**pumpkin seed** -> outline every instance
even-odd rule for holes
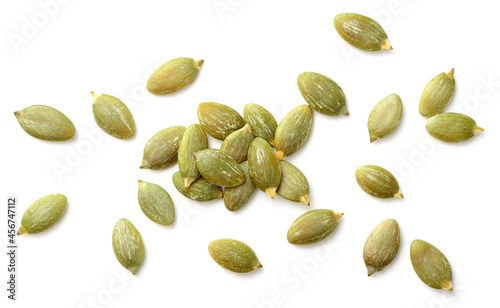
[[[181,140],[186,128],[181,126],[174,126],[162,130],[155,134],[147,143],[144,149],[143,156],[143,160],[140,168],[156,170],[168,167],[176,163],[178,155],[178,150]]]
[[[345,115],[349,115],[347,108],[345,95],[341,87],[330,78],[322,74],[310,72],[305,72],[298,75],[297,83],[300,91],[303,97],[310,106],[315,110],[320,113],[331,116]]]
[[[295,108],[286,115],[281,121],[276,129],[275,138],[275,144],[278,159],[280,160],[291,155],[300,149],[305,144],[308,139],[312,129],[313,117],[312,109],[307,105],[302,105]]]
[[[290,163],[283,160],[280,161],[281,175],[281,181],[277,190],[278,195],[282,197],[291,201],[303,203],[310,206],[309,195],[309,185],[307,179],[301,171],[297,167]]]
[[[155,184],[146,182],[139,180],[138,201],[141,209],[146,216],[156,223],[163,225],[171,225],[175,219],[175,211],[174,204],[170,196],[166,190],[160,186]]]
[[[288,243],[296,245],[304,245],[316,243],[328,237],[336,228],[344,213],[337,213],[328,209],[315,209],[307,212],[298,217],[292,224],[287,233]]]
[[[379,23],[368,17],[362,15],[351,13],[343,13],[337,15],[334,20],[334,26],[341,37],[348,43],[357,48],[367,51],[376,51],[384,49],[392,50],[393,48],[390,44],[386,33]]]
[[[209,252],[214,261],[224,268],[234,272],[243,273],[249,272],[262,267],[254,251],[249,246],[242,242],[237,240],[227,238],[225,239],[220,239],[213,241],[209,244]]]
[[[95,121],[102,130],[108,134],[117,138],[126,139],[133,137],[135,133],[135,123],[131,112],[123,102],[115,97],[104,94],[97,94],[91,91],[92,98],[94,103],[92,107]]]
[[[229,187],[225,188],[224,193],[224,203],[227,209],[231,211],[236,211],[240,209],[247,204],[253,195],[256,187],[251,178],[251,175],[249,170],[248,161],[241,163],[240,165],[245,175],[245,182],[239,186],[233,187]]]
[[[41,232],[47,229],[56,223],[62,217],[67,205],[67,199],[65,195],[61,194],[50,194],[39,199],[29,206],[22,217],[21,226],[17,234],[20,235],[27,233],[32,234]]]
[[[219,187],[209,182],[201,177],[194,181],[187,189],[184,184],[184,179],[179,171],[173,175],[172,180],[175,186],[179,192],[189,199],[201,202],[209,201],[213,200],[217,198],[222,198],[223,194]]]
[[[209,102],[199,104],[197,113],[200,124],[207,133],[216,139],[223,140],[230,134],[235,131],[242,128],[245,124],[243,119],[239,113],[231,107],[221,104]]]
[[[239,163],[246,161],[248,156],[248,150],[254,138],[254,134],[250,131],[250,127],[247,123],[244,127],[234,132],[227,136],[221,146],[220,150],[228,154],[235,160]]]
[[[179,169],[184,179],[184,185],[186,189],[196,180],[201,176],[196,166],[196,162],[193,153],[208,148],[208,140],[206,134],[203,129],[199,124],[193,124],[188,127],[184,133],[178,149],[178,161]]]
[[[204,61],[202,60],[197,61],[190,58],[174,58],[161,65],[152,73],[147,82],[147,88],[150,93],[159,95],[170,94],[179,90],[192,83],[197,75],[200,68]]]
[[[370,137],[370,143],[378,139],[383,138],[393,133],[399,124],[402,116],[403,108],[402,102],[400,97],[396,94],[391,94],[383,99],[374,107],[369,116],[368,121],[368,129]]]
[[[250,127],[251,132],[253,133],[255,137],[260,137],[267,141],[272,145],[274,145],[274,137],[277,126],[277,122],[273,116],[268,110],[263,107],[259,105],[250,103],[244,107],[243,115],[245,121]]]
[[[422,240],[414,240],[411,245],[410,250],[410,255],[413,267],[416,273],[421,280],[429,286],[436,289],[445,289],[453,292],[452,281],[452,272],[451,267],[447,258],[441,251],[431,244]]]
[[[367,268],[368,276],[370,276],[374,273],[382,270],[394,260],[398,252],[400,244],[400,232],[399,225],[395,219],[387,219],[382,222],[371,232],[366,241],[363,250],[363,256],[365,264]]]
[[[206,149],[194,153],[196,160],[196,164],[199,171],[206,180],[216,185],[226,187],[234,187],[243,184],[245,180],[245,175],[239,164],[230,156],[226,153],[215,149]]]
[[[145,250],[141,235],[135,227],[129,220],[122,218],[115,225],[113,231],[112,238],[113,250],[117,259],[121,265],[130,271],[135,275],[138,269],[142,263],[145,255]]]
[[[451,99],[454,93],[455,87],[454,70],[453,68],[450,72],[446,73],[442,73],[433,78],[427,85],[423,91],[420,99],[419,106],[419,111],[421,115],[427,117],[431,117],[443,111]]]
[[[434,116],[427,120],[426,127],[427,132],[436,139],[446,142],[456,143],[465,141],[473,137],[478,133],[484,131],[484,129],[478,126],[473,119],[463,114],[457,113],[442,113]]]
[[[267,193],[270,197],[274,199],[275,193],[281,181],[281,172],[278,158],[268,142],[261,138],[255,138],[250,146],[248,154],[248,163],[252,179],[257,188]]]
[[[74,137],[76,133],[75,127],[69,118],[59,111],[51,107],[43,105],[33,105],[22,110],[14,112],[14,114],[23,129],[30,135],[41,140],[52,141],[63,141],[68,140]]]
[[[394,197],[403,198],[403,196],[399,189],[399,185],[395,177],[387,170],[381,167],[373,165],[366,165],[358,168],[355,174],[356,180],[359,186],[367,193],[375,197],[380,198],[390,198]]]

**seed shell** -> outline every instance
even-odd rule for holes
[[[427,117],[431,117],[443,111],[451,99],[454,93],[455,87],[454,70],[453,68],[450,72],[446,73],[442,73],[433,78],[427,85],[423,91],[420,99],[419,106],[419,111],[421,115]]]
[[[260,137],[267,141],[272,145],[274,145],[274,139],[275,133],[277,126],[277,122],[273,116],[268,110],[261,106],[257,104],[249,103],[244,108],[243,114],[245,122],[250,126],[251,131],[255,137]]]
[[[207,133],[216,139],[223,140],[230,134],[235,131],[242,128],[245,124],[243,119],[239,113],[231,107],[221,104],[210,102],[200,103],[197,112],[200,124]]]
[[[242,242],[237,240],[227,238],[225,239],[220,239],[213,241],[209,244],[209,252],[214,261],[224,268],[237,273],[246,273],[262,267],[254,251],[249,246]]]
[[[138,269],[142,263],[145,255],[145,250],[141,235],[135,227],[129,220],[122,218],[115,225],[113,231],[112,238],[113,250],[117,259],[121,264],[124,267],[130,271],[135,275]]]
[[[30,135],[41,140],[52,141],[63,141],[68,140],[74,137],[76,133],[76,130],[74,125],[69,118],[59,111],[51,107],[43,105],[33,105],[22,110],[13,112],[22,128]]]
[[[135,133],[135,123],[131,112],[123,102],[115,97],[105,94],[97,94],[91,91],[92,98],[94,103],[92,107],[95,121],[102,130],[108,134],[117,138],[126,139],[133,137]]]
[[[275,153],[269,143],[261,138],[259,137],[254,139],[249,149],[248,156],[248,161],[251,177],[257,188],[267,193],[270,197],[274,199],[276,191],[281,181],[281,171],[279,161]]]
[[[403,108],[401,98],[396,94],[391,94],[380,101],[372,110],[369,116],[367,125],[370,137],[370,142],[374,142],[374,141],[392,134],[399,124],[402,116]]]
[[[281,121],[276,129],[275,138],[275,145],[277,152],[277,156],[280,161],[282,158],[290,156],[301,148],[305,144],[308,139],[312,129],[313,117],[312,109],[307,105],[302,105],[295,108],[286,115]]]
[[[243,184],[245,180],[245,175],[239,164],[230,156],[226,153],[215,149],[207,149],[194,153],[196,164],[198,169],[204,178],[215,185],[226,187],[234,187]]]
[[[410,256],[414,270],[421,280],[429,286],[436,289],[445,289],[453,292],[452,281],[452,270],[448,260],[444,254],[441,251],[431,244],[422,240],[414,240],[411,245],[410,250]]]
[[[161,65],[152,73],[147,82],[147,88],[150,93],[160,95],[170,94],[179,90],[192,83],[197,75],[202,64],[203,64],[204,60],[197,61],[190,58],[174,58]]]
[[[163,225],[171,225],[175,219],[175,211],[174,204],[170,196],[166,190],[160,186],[155,184],[146,182],[139,180],[138,201],[141,209],[146,216],[156,223]]]
[[[224,189],[224,203],[226,207],[229,211],[236,211],[240,209],[249,202],[255,191],[256,187],[252,180],[251,175],[249,170],[248,161],[241,163],[240,165],[243,170],[245,174],[245,182],[239,186],[233,187],[228,187]]]
[[[304,245],[316,243],[328,237],[336,228],[344,213],[337,213],[328,209],[314,209],[316,210],[311,210],[303,214],[294,221],[288,231],[287,235],[288,243],[296,245]]]
[[[67,199],[65,195],[61,194],[50,194],[39,199],[29,206],[22,217],[21,226],[17,234],[20,235],[27,233],[32,234],[41,232],[47,229],[56,223],[64,213],[67,205]]]
[[[285,160],[280,161],[281,175],[281,181],[279,186],[276,192],[282,197],[291,201],[303,203],[310,206],[309,195],[309,185],[307,179],[301,171],[297,167],[290,163]]]
[[[139,168],[156,170],[168,167],[176,163],[178,155],[178,150],[181,140],[186,128],[181,126],[174,126],[162,130],[155,134],[147,143],[144,149],[143,156],[143,162]]]
[[[178,151],[178,161],[179,169],[184,179],[184,186],[187,188],[196,180],[201,176],[196,166],[196,162],[193,153],[208,148],[208,140],[205,132],[199,124],[191,124],[186,130],[183,135]]]
[[[403,196],[399,189],[399,185],[395,177],[387,170],[381,167],[373,165],[365,165],[358,168],[355,174],[356,180],[359,186],[367,193],[375,197],[380,198],[390,198],[394,197],[403,198]]]
[[[349,115],[346,104],[346,97],[341,87],[337,83],[327,76],[318,73],[310,72],[305,72],[298,75],[297,83],[302,96],[311,107],[311,108],[320,113],[330,116]]]
[[[351,13],[343,13],[337,15],[334,20],[334,25],[339,35],[348,43],[357,48],[367,51],[376,51],[384,49],[393,49],[390,44],[386,33],[379,23],[368,17],[362,15]]]
[[[442,113],[434,116],[427,120],[426,127],[427,132],[436,139],[446,142],[455,143],[465,141],[473,137],[478,133],[484,131],[484,129],[478,126],[473,119],[463,114],[457,113]]]
[[[392,262],[396,256],[398,252],[400,244],[400,230],[398,222],[394,219],[387,219],[382,222],[371,232],[366,241],[363,250],[363,256],[367,271],[369,277],[376,272],[380,271]]]
[[[221,146],[220,150],[228,154],[235,160],[239,163],[246,161],[248,156],[248,150],[254,138],[254,134],[250,131],[250,127],[247,123],[244,127],[234,132],[227,136]]]
[[[172,180],[175,186],[180,193],[189,199],[196,201],[202,202],[209,201],[213,200],[217,198],[222,198],[223,194],[220,188],[201,177],[194,181],[187,189],[184,184],[184,179],[179,171],[173,175]]]

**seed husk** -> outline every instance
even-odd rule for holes
[[[374,142],[374,141],[392,134],[399,124],[402,116],[403,108],[401,98],[396,94],[391,94],[380,101],[372,110],[369,116],[367,125],[370,137],[370,142]]]
[[[300,202],[310,206],[309,195],[309,185],[307,179],[301,171],[297,167],[290,163],[285,160],[280,161],[281,175],[281,181],[277,190],[277,194],[286,199],[296,202]]]
[[[367,51],[376,51],[384,49],[392,50],[393,49],[389,42],[388,37],[386,33],[379,23],[368,17],[362,15],[351,13],[343,13],[337,15],[334,20],[334,25],[337,31],[342,38],[351,45],[357,48]]]
[[[313,109],[318,112],[329,116],[348,115],[349,114],[346,104],[346,97],[341,87],[337,83],[327,76],[318,73],[310,72],[303,72],[298,76],[297,83],[302,96],[311,107]]]
[[[245,121],[250,127],[251,132],[253,133],[255,137],[260,137],[267,141],[272,145],[274,145],[274,139],[275,133],[277,126],[277,122],[273,116],[268,110],[261,106],[257,104],[250,103],[244,107],[243,116]]]
[[[22,128],[30,135],[41,140],[52,141],[63,141],[68,140],[74,137],[76,133],[76,130],[74,125],[69,118],[59,111],[51,107],[43,105],[33,105],[22,110],[13,112]]]
[[[240,165],[243,170],[245,174],[245,182],[239,186],[233,187],[229,187],[225,188],[224,193],[224,203],[226,207],[229,211],[236,211],[240,209],[247,204],[253,195],[255,191],[256,187],[252,180],[251,175],[249,170],[248,161],[241,163]]]
[[[239,163],[246,161],[248,156],[248,150],[254,138],[254,134],[250,131],[250,127],[247,123],[244,127],[234,132],[227,136],[221,146],[220,150],[228,154],[235,160]]]
[[[200,125],[195,123],[189,126],[184,133],[178,149],[178,161],[179,169],[184,179],[185,188],[187,188],[196,180],[201,176],[196,166],[196,161],[193,153],[208,148],[208,140],[205,132]]]
[[[67,205],[67,199],[65,195],[61,194],[50,194],[39,199],[29,206],[23,215],[20,227],[17,234],[20,235],[27,233],[32,234],[41,232],[47,229],[56,223],[64,213]]]
[[[382,222],[371,232],[366,241],[363,250],[363,256],[367,271],[369,277],[376,272],[380,271],[392,262],[396,256],[398,252],[400,244],[400,230],[398,222],[394,219],[387,219]]]
[[[403,196],[399,189],[399,185],[395,177],[387,170],[381,167],[373,165],[365,165],[358,168],[355,174],[356,180],[359,186],[367,193],[375,197],[380,198],[390,198],[394,197],[403,198]]]
[[[441,251],[431,244],[422,240],[414,240],[411,245],[410,250],[410,256],[414,270],[421,280],[429,286],[436,289],[445,289],[453,292],[452,281],[452,272],[451,267],[447,258]]]
[[[275,144],[278,159],[280,160],[291,155],[300,149],[305,144],[308,139],[312,129],[313,117],[312,109],[307,105],[302,105],[295,108],[286,115],[281,121],[276,129],[275,138]]]
[[[129,220],[122,218],[115,225],[113,231],[112,238],[113,250],[117,259],[121,264],[124,267],[130,271],[135,275],[138,269],[144,260],[145,250],[141,235],[135,227]]]
[[[189,199],[196,201],[203,202],[209,201],[213,200],[217,198],[222,198],[223,194],[220,188],[201,177],[194,181],[187,189],[184,184],[184,179],[179,171],[173,175],[172,180],[175,186],[180,193]]]
[[[246,273],[262,267],[254,251],[249,246],[242,242],[234,239],[224,238],[226,239],[220,239],[213,241],[209,244],[209,252],[214,261],[224,268],[237,273]]]
[[[203,64],[204,60],[199,60],[197,61],[190,58],[174,58],[161,65],[152,73],[147,82],[147,88],[150,93],[160,95],[170,94],[179,90],[192,83],[197,75],[202,64]]]
[[[135,123],[132,114],[125,104],[117,98],[106,94],[98,94],[91,92],[93,103],[92,107],[95,121],[102,130],[108,134],[117,138],[126,139],[133,137],[135,133]]]
[[[446,142],[455,143],[465,141],[473,137],[478,133],[484,131],[484,129],[478,126],[473,119],[463,114],[457,113],[442,113],[434,116],[427,120],[426,127],[427,132],[436,139]]]
[[[166,190],[157,184],[150,183],[139,180],[138,197],[138,201],[141,209],[146,216],[156,223],[163,225],[171,225],[175,219],[175,211],[174,204],[170,196]]]
[[[344,213],[337,213],[328,209],[315,209],[307,212],[298,217],[292,224],[288,231],[287,235],[288,243],[296,245],[304,245],[316,243],[328,237],[336,228]]]
[[[260,137],[256,137],[253,141],[249,149],[248,156],[248,163],[252,179],[258,189],[267,193],[270,197],[274,199],[276,190],[279,186],[281,179],[281,171],[278,158],[269,143]]]
[[[423,91],[420,99],[419,106],[419,111],[421,115],[427,117],[431,117],[443,111],[451,99],[454,93],[455,87],[454,70],[453,68],[450,72],[446,73],[442,73],[433,78],[427,85]]]
[[[245,175],[239,164],[228,154],[219,150],[213,149],[206,149],[195,153],[196,163],[198,169],[203,177],[208,181],[216,185],[226,187],[233,187],[241,185],[245,182]]]
[[[176,163],[178,156],[178,150],[181,140],[186,128],[182,126],[174,126],[162,130],[155,134],[147,143],[144,149],[143,156],[143,160],[140,168],[156,170],[168,167]]]
[[[245,124],[243,119],[237,111],[230,107],[222,104],[210,102],[200,103],[198,108],[197,113],[200,124],[207,133],[216,139],[223,140],[230,134],[235,131],[242,128]]]

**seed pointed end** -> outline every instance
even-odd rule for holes
[[[275,197],[276,189],[278,188],[272,187],[268,187],[270,188],[266,188],[265,191],[273,200]]]
[[[377,140],[380,138],[374,135],[370,134],[370,143],[372,143]]]
[[[198,60],[200,61],[196,61],[196,65],[198,69],[201,67],[204,62],[204,60]]]
[[[475,135],[476,134],[484,131],[484,128],[480,127],[476,125],[476,126],[473,131]]]
[[[220,189],[216,198],[223,198],[223,193]]]
[[[394,196],[395,197],[400,198],[404,198],[403,193],[402,195],[401,191],[397,190],[399,191],[395,193]]]
[[[339,220],[343,217],[344,213],[340,213],[334,212],[333,214],[333,218],[335,222],[341,221]]]
[[[306,194],[300,197],[300,202],[305,204],[309,206],[310,204],[309,194]]]
[[[14,112],[14,114],[18,120],[19,119],[21,118],[21,111],[18,111]]]
[[[133,266],[129,268],[129,271],[134,275],[136,275],[138,268],[137,266]]]
[[[190,186],[194,181],[195,179],[192,177],[184,177],[184,185],[186,189],[190,187]]]
[[[254,265],[253,267],[254,269],[261,268],[263,267],[261,263],[257,260]]]
[[[451,282],[452,281],[448,279],[444,279],[441,281],[441,285],[442,289],[445,289],[449,291],[453,291],[453,287]]]
[[[275,145],[274,141],[274,137],[269,140],[270,145],[274,147]]]
[[[382,49],[392,50],[393,48],[390,44],[388,39],[387,38],[385,39],[381,42],[381,49],[384,50]]]
[[[20,235],[28,233],[28,229],[24,226],[21,225],[21,226],[18,231],[17,235]]]
[[[452,68],[446,75],[448,78],[453,79],[454,79],[454,68]]]
[[[344,106],[340,112],[341,116],[342,115],[348,116],[349,114],[348,110],[346,106]]]
[[[374,273],[378,271],[376,268],[370,265],[368,265],[367,268],[367,274],[369,277],[374,274]]]
[[[279,161],[280,161],[287,156],[285,154],[282,150],[278,150],[277,153],[277,157]]]
[[[142,169],[148,169],[152,166],[151,165],[147,160],[143,160],[139,168]]]
[[[98,94],[91,91],[92,92],[90,92],[94,103],[96,103],[99,98],[100,98],[102,94]]]

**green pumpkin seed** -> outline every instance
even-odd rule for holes
[[[209,102],[199,104],[197,113],[200,124],[207,133],[216,139],[223,140],[230,134],[235,131],[242,128],[245,124],[243,119],[239,113],[231,107],[221,104]]]
[[[291,201],[303,203],[310,206],[309,195],[309,185],[307,179],[301,171],[297,167],[290,163],[283,160],[280,162],[281,174],[281,181],[277,190],[278,195],[282,197]]]
[[[359,186],[367,193],[375,197],[380,198],[390,198],[394,197],[403,198],[403,196],[399,189],[399,185],[395,177],[387,170],[381,167],[373,165],[366,165],[358,168],[355,174],[356,180]]]
[[[152,73],[147,82],[147,88],[150,93],[159,95],[170,94],[179,90],[192,83],[197,75],[202,64],[203,64],[204,60],[197,61],[190,58],[176,58],[168,61],[160,66]]]
[[[122,218],[115,225],[113,231],[112,238],[113,250],[117,259],[121,265],[130,271],[135,275],[138,269],[142,263],[145,255],[145,250],[141,235],[135,227],[129,220]]]
[[[315,110],[320,113],[331,116],[345,115],[349,115],[347,108],[345,95],[341,87],[331,79],[328,77],[318,73],[309,72],[305,72],[298,75],[297,83],[300,91],[303,97],[310,106]]]
[[[304,245],[316,243],[328,237],[336,228],[344,213],[337,213],[328,209],[314,209],[316,210],[311,210],[298,217],[292,224],[287,233],[288,243],[296,245]]]
[[[226,238],[227,239],[220,239],[213,241],[209,244],[209,252],[214,261],[224,268],[237,273],[246,273],[262,267],[254,251],[246,244],[240,241]]]
[[[117,138],[126,139],[133,137],[135,133],[135,123],[132,115],[130,111],[124,103],[115,97],[104,94],[97,94],[91,91],[92,98],[94,103],[92,107],[95,121],[102,130],[108,134]]]
[[[455,89],[454,68],[450,72],[446,73],[442,73],[433,78],[427,85],[423,91],[420,99],[419,106],[419,111],[421,115],[427,117],[431,117],[443,111],[451,99],[454,93]]]
[[[291,155],[300,149],[305,144],[308,139],[312,129],[313,117],[312,109],[307,105],[302,105],[295,108],[286,115],[281,121],[276,129],[275,138],[275,144],[278,159],[280,160]]]
[[[173,201],[167,191],[160,186],[155,184],[146,182],[139,180],[138,201],[141,209],[148,218],[157,223],[163,225],[171,225],[175,219],[175,210]]]
[[[245,175],[239,164],[230,156],[226,153],[215,149],[207,149],[194,153],[196,164],[198,169],[204,178],[215,185],[226,187],[234,187],[243,184],[245,181]]]
[[[453,292],[452,281],[452,271],[448,260],[442,252],[434,246],[429,243],[422,240],[414,240],[411,245],[410,250],[410,255],[413,267],[416,273],[421,280],[429,286],[436,289],[445,289]]]
[[[437,114],[426,121],[426,128],[427,132],[436,139],[446,142],[456,143],[465,141],[473,137],[478,133],[484,131],[484,129],[478,126],[473,119],[463,114],[457,113],[444,113],[442,114]]]
[[[250,103],[244,107],[243,115],[245,121],[250,127],[251,132],[253,133],[255,137],[260,137],[267,141],[272,145],[274,145],[274,137],[277,126],[277,122],[273,116],[268,110],[263,107],[259,105]]]
[[[236,131],[227,136],[221,146],[220,150],[228,154],[235,160],[239,163],[246,161],[248,156],[248,150],[254,138],[254,134],[250,131],[250,127],[247,123],[243,128]]]
[[[249,170],[248,161],[241,163],[240,165],[243,170],[245,174],[245,182],[239,186],[233,187],[229,187],[225,188],[224,193],[224,203],[227,209],[231,211],[236,211],[240,209],[249,202],[255,191],[256,187],[251,178],[251,175]]]
[[[186,128],[181,126],[174,126],[162,130],[155,134],[147,143],[144,149],[143,156],[143,160],[140,168],[156,170],[168,167],[176,163],[178,155],[178,150],[181,140]]]
[[[22,218],[21,225],[17,234],[20,235],[27,233],[32,234],[41,232],[49,228],[57,222],[63,214],[67,205],[67,199],[65,195],[61,194],[50,194],[39,199],[29,206]]]
[[[194,181],[187,189],[184,184],[184,179],[179,171],[173,175],[172,180],[174,185],[181,194],[190,199],[196,201],[202,202],[214,200],[214,199],[223,197],[223,194],[219,187],[209,182],[201,177]]]
[[[22,110],[14,112],[14,114],[23,129],[30,135],[41,140],[52,141],[63,141],[68,140],[74,137],[76,133],[75,127],[69,118],[59,111],[51,107],[43,105],[33,105]]]
[[[208,148],[208,140],[206,134],[203,129],[199,124],[191,124],[186,130],[183,135],[178,151],[178,161],[179,169],[184,179],[184,185],[186,189],[196,180],[201,176],[196,166],[196,162],[193,153]]]
[[[368,17],[362,15],[351,13],[343,13],[337,15],[334,20],[334,26],[341,37],[348,43],[357,48],[367,51],[376,51],[384,49],[392,50],[393,49],[389,42],[387,35],[379,23]]]
[[[371,232],[366,241],[363,250],[363,256],[365,264],[367,268],[368,276],[370,276],[374,273],[382,270],[394,260],[398,252],[400,244],[400,232],[399,225],[395,219],[387,219],[382,222]]]
[[[370,142],[374,141],[392,134],[399,124],[402,116],[403,108],[402,102],[400,97],[396,94],[391,94],[380,101],[372,110],[369,116],[368,121],[368,129],[370,137]]]
[[[274,199],[276,191],[281,181],[281,172],[278,158],[269,143],[260,137],[259,137],[254,139],[249,149],[248,156],[248,161],[251,177],[257,188],[267,193],[270,197]]]

